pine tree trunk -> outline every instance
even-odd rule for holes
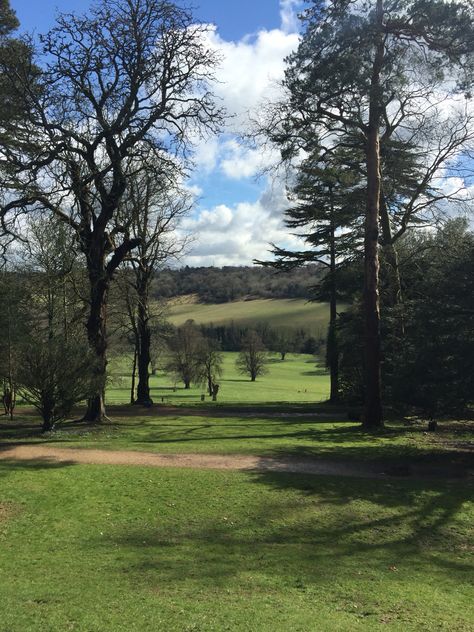
[[[400,272],[397,252],[394,245],[392,235],[388,210],[383,193],[380,200],[380,221],[382,236],[382,244],[384,257],[387,268],[387,278],[389,289],[389,306],[394,307],[398,305],[402,302],[402,292]]]
[[[373,429],[383,427],[381,388],[381,346],[380,323],[379,281],[379,257],[378,250],[379,228],[379,214],[381,187],[380,143],[379,131],[380,121],[380,102],[381,94],[380,78],[384,53],[384,43],[382,30],[383,12],[383,0],[377,0],[376,10],[379,33],[372,73],[366,155],[367,175],[367,203],[365,223],[364,256],[364,300],[365,322],[365,369],[366,373],[364,426]]]
[[[330,241],[330,318],[327,341],[327,358],[330,371],[330,402],[337,402],[339,399],[339,358],[336,323],[337,325],[337,297],[336,274],[336,258],[335,235],[335,228],[334,221],[331,222]]]

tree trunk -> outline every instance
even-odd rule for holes
[[[402,291],[398,257],[393,241],[388,210],[383,194],[381,194],[380,205],[380,221],[382,236],[382,245],[384,257],[387,268],[387,278],[389,289],[389,299],[390,307],[394,307],[402,302]]]
[[[138,352],[137,348],[138,344],[137,345],[137,340],[135,340],[134,351],[133,361],[132,366],[132,376],[130,394],[130,403],[132,406],[135,402],[135,384],[136,378],[137,358]]]
[[[381,187],[380,143],[379,131],[380,121],[380,103],[381,93],[380,78],[384,55],[384,39],[382,30],[383,12],[383,0],[377,0],[376,12],[379,31],[371,81],[369,115],[366,156],[367,176],[367,203],[365,223],[364,256],[364,300],[365,322],[365,369],[366,373],[364,426],[371,429],[383,427],[381,391],[381,347],[380,324],[379,283],[379,259],[378,250],[379,228],[379,214]]]
[[[151,332],[149,322],[149,303],[148,288],[149,276],[145,269],[140,275],[137,281],[138,306],[137,313],[138,351],[137,363],[138,369],[138,382],[136,404],[150,407],[153,403],[150,395],[149,376],[149,370],[151,359]]]
[[[212,376],[210,372],[208,372],[207,378],[208,386],[208,390],[209,396],[212,396],[213,394],[213,381]]]
[[[339,399],[339,358],[336,323],[337,325],[337,297],[336,274],[336,257],[334,212],[332,208],[330,238],[330,318],[327,341],[327,360],[330,372],[330,402],[337,402]]]
[[[52,413],[48,412],[43,412],[43,417],[42,432],[44,433],[49,432],[53,430],[55,425],[54,421],[52,419]]]
[[[95,364],[93,368],[93,384],[94,394],[88,401],[88,406],[83,420],[92,423],[100,423],[107,419],[105,407],[105,393],[107,362],[107,336],[106,327],[107,305],[107,297],[110,283],[103,265],[102,262],[89,269],[90,293],[90,311],[86,326],[89,344],[95,356]]]

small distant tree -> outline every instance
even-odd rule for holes
[[[241,374],[245,374],[250,376],[252,382],[254,382],[258,376],[262,376],[268,372],[266,364],[267,353],[262,341],[256,332],[251,330],[245,336],[242,341],[242,349],[236,361],[236,366]]]
[[[193,320],[188,320],[185,324],[177,329],[175,335],[171,337],[168,343],[169,351],[169,356],[165,366],[165,371],[172,374],[184,383],[185,389],[189,389],[192,382],[196,382],[198,374],[196,357],[202,344],[202,337],[198,329]]]
[[[277,336],[275,347],[276,347],[276,350],[280,355],[281,360],[284,361],[286,357],[287,353],[294,350],[294,343],[289,332],[285,331],[280,331]]]
[[[220,351],[220,346],[218,342],[214,340],[204,338],[201,343],[197,352],[196,361],[196,374],[198,381],[202,384],[206,384],[209,396],[213,396],[214,388],[217,382],[217,378],[222,376],[223,371],[222,369],[223,357]]]

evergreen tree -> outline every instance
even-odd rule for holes
[[[363,142],[364,174],[366,185],[364,236],[364,277],[365,365],[365,407],[364,424],[371,429],[382,426],[380,301],[379,268],[380,217],[383,212],[383,148],[390,140],[412,147],[424,138],[425,176],[419,181],[400,218],[401,230],[405,230],[416,211],[418,203],[445,156],[445,151],[437,152],[439,134],[429,121],[437,119],[437,128],[442,129],[444,100],[453,92],[463,96],[472,84],[474,41],[473,4],[435,0],[365,0],[359,3],[348,0],[314,0],[302,18],[304,30],[299,48],[289,58],[284,84],[288,96],[275,117],[273,137],[288,145],[287,156],[294,155],[312,136],[330,147],[359,135]],[[461,128],[450,150],[458,149],[466,137]],[[384,240],[389,244],[392,240],[387,233]],[[433,163],[431,152],[438,154]]]

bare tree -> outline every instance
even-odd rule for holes
[[[223,361],[223,357],[218,343],[211,339],[203,338],[198,348],[196,356],[196,366],[197,380],[202,384],[206,385],[209,396],[217,397],[218,386],[217,379],[222,376],[223,372],[222,365]]]
[[[169,350],[169,356],[165,366],[165,370],[173,375],[184,383],[185,389],[189,389],[192,382],[198,381],[198,375],[197,356],[202,343],[202,335],[193,320],[189,320],[181,326],[177,328],[175,335],[171,337],[168,344]]]
[[[90,288],[87,330],[89,343],[97,359],[94,383],[99,385],[96,394],[89,401],[86,420],[100,422],[105,416],[104,392],[107,361],[107,299],[111,281],[119,265],[141,241],[130,233],[131,217],[122,224],[115,221],[121,201],[143,155],[150,156],[165,170],[175,156],[187,159],[190,137],[218,129],[222,116],[208,87],[217,58],[204,42],[206,27],[195,23],[190,13],[166,0],[99,0],[87,15],[60,14],[55,27],[41,39],[43,56],[35,61],[42,71],[38,89],[31,89],[32,67],[18,70],[3,62],[2,70],[16,87],[18,97],[26,102],[28,115],[19,121],[9,121],[7,131],[16,141],[4,146],[2,166],[8,178],[8,190],[2,199],[3,228],[15,233],[18,215],[32,208],[49,210],[73,229],[86,262]]]
[[[153,311],[150,301],[150,289],[155,276],[161,267],[171,259],[179,256],[185,246],[186,240],[175,235],[179,220],[191,209],[192,196],[179,187],[172,175],[157,177],[153,170],[144,170],[131,179],[120,216],[131,217],[130,235],[139,243],[128,261],[130,272],[123,277],[130,285],[132,291],[127,293],[129,300],[128,310],[135,337],[135,352],[138,375],[137,393],[133,403],[146,406],[152,405],[149,383],[149,370],[151,359],[152,327]]]
[[[256,381],[256,377],[266,374],[268,370],[266,363],[267,355],[266,350],[260,337],[256,332],[251,330],[246,335],[242,341],[242,349],[236,361],[236,366],[240,373],[249,375],[252,382]]]

